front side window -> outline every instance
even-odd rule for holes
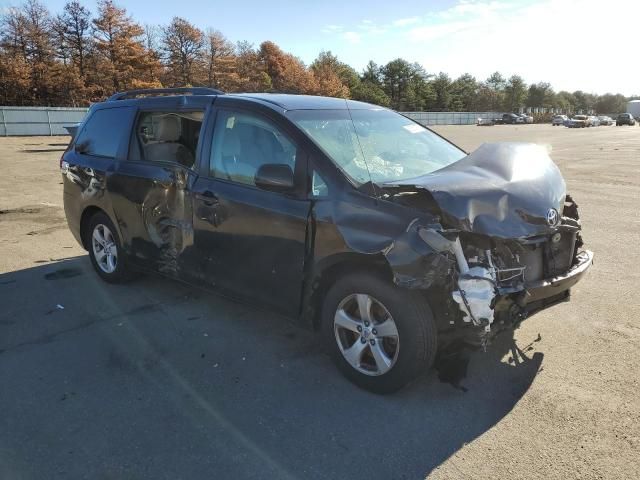
[[[141,150],[139,159],[152,162],[162,162],[166,161],[178,163],[188,168],[193,167],[204,115],[203,111],[186,112],[178,111],[155,112],[144,112],[139,115],[136,125],[136,134]]]
[[[357,185],[372,181],[376,184],[403,180],[431,173],[463,158],[467,154],[429,130],[392,111],[384,109],[370,110],[300,110],[288,112],[288,116],[323,150],[342,171]]]
[[[127,133],[132,112],[131,107],[116,107],[118,108],[100,109],[95,111],[87,121],[84,127],[78,136],[75,143],[76,150],[81,153],[89,155],[111,158],[115,158],[121,142]]]
[[[311,192],[312,196],[317,197],[324,197],[328,196],[329,192],[327,184],[317,171],[314,169],[312,172],[311,180],[312,180]]]
[[[248,185],[255,185],[255,176],[259,167],[266,164],[285,164],[295,171],[297,149],[294,143],[273,123],[259,116],[247,113],[223,110],[218,113],[211,152],[210,163],[210,174],[214,177]]]

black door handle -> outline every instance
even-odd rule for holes
[[[212,206],[217,203],[218,203],[218,199],[214,193],[208,190],[204,191],[205,192],[195,194],[196,199],[203,201],[204,204],[208,206]]]

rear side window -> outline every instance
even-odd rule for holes
[[[204,116],[204,111],[156,111],[152,112],[142,112],[139,116],[135,129],[140,151],[131,153],[131,160],[143,160],[151,162],[174,162],[189,168],[193,167]]]
[[[113,108],[96,110],[87,121],[83,129],[80,133],[75,143],[76,149],[78,152],[89,155],[111,158],[115,158],[121,142],[126,134],[128,134],[129,122],[132,111],[131,107],[117,107]]]

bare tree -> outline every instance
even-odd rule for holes
[[[26,61],[28,56],[27,37],[27,19],[22,10],[14,7],[7,10],[2,17],[0,35],[0,40],[3,50],[13,57],[20,56]]]
[[[63,13],[57,17],[54,26],[58,39],[58,51],[62,53],[63,60],[70,58],[74,65],[77,67],[81,77],[85,78],[85,63],[91,44],[91,38],[89,35],[91,23],[90,19],[91,15],[89,11],[77,1],[72,1],[67,3],[64,7]]]
[[[118,90],[141,86],[149,81],[148,76],[148,62],[152,60],[148,58],[147,51],[143,43],[143,28],[128,16],[125,9],[117,7],[111,0],[103,0],[98,3],[98,17],[93,20],[94,41],[96,50],[100,57],[101,62],[100,66],[101,74],[111,79],[112,89]]]
[[[51,61],[53,48],[52,41],[52,19],[46,7],[37,0],[27,0],[23,7],[23,14],[26,20],[27,54],[32,61],[42,64]]]
[[[217,30],[212,29],[208,29],[206,33],[207,77],[207,85],[215,88],[228,89],[232,87],[230,76],[235,66],[235,54],[233,44],[227,40],[225,36]]]
[[[160,86],[160,78],[162,75],[163,66],[161,62],[161,44],[160,46],[162,31],[161,27],[157,25],[145,24],[143,37],[149,61],[148,62],[148,75],[151,82]]]
[[[167,78],[169,82],[177,86],[193,85],[199,83],[204,43],[204,36],[203,32],[185,19],[178,17],[174,17],[171,23],[163,29],[162,47],[165,54],[167,73]]]

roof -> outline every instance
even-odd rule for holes
[[[107,101],[115,101],[129,99],[134,99],[141,96],[178,95],[183,95],[187,94],[192,95],[220,95],[224,93],[220,90],[206,87],[177,87],[175,88],[165,88],[137,89],[116,93],[107,99]]]
[[[381,107],[362,102],[340,98],[308,95],[272,93],[249,93],[225,94],[219,90],[202,87],[183,87],[179,88],[168,88],[133,90],[114,94],[103,104],[112,104],[116,102],[120,105],[129,105],[142,103],[155,104],[168,104],[179,103],[183,106],[200,104],[213,96],[231,99],[233,98],[257,102],[272,108],[286,110],[344,110],[348,108],[354,110],[363,110],[380,109]]]
[[[242,93],[240,94],[227,94],[226,97],[232,97],[234,96],[257,100],[271,104],[287,110],[292,110],[347,109],[347,103],[349,109],[367,109],[382,108],[371,104],[352,100],[347,100],[340,98],[307,95],[289,94],[265,93]]]

